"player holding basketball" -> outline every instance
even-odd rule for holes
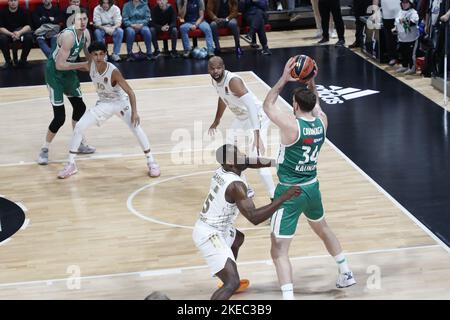
[[[210,192],[204,203],[200,216],[194,227],[193,240],[203,255],[207,262],[212,274],[223,280],[223,285],[212,294],[211,299],[219,300],[229,299],[240,287],[240,279],[236,264],[238,251],[244,240],[244,235],[234,225],[239,210],[250,222],[256,225],[269,218],[286,200],[300,196],[300,188],[296,186],[285,189],[283,193],[279,193],[277,199],[270,204],[256,209],[254,203],[247,195],[247,184],[241,177],[242,171],[248,168],[257,168],[275,166],[275,160],[259,158],[252,162],[233,145],[225,144],[216,151],[216,159],[222,166],[216,170],[211,182]],[[248,279],[242,282],[243,287],[248,286]]]
[[[158,177],[160,174],[160,169],[157,163],[156,163],[150,150],[150,145],[147,137],[140,125],[140,119],[137,112],[135,95],[133,91],[118,69],[113,64],[106,62],[107,46],[102,42],[95,42],[88,47],[91,57],[91,61],[85,67],[85,71],[90,71],[90,76],[96,89],[99,99],[94,107],[84,114],[75,127],[71,142],[69,154],[69,161],[62,171],[58,172],[58,178],[64,179],[76,173],[77,169],[75,162],[75,157],[79,146],[81,142],[84,131],[95,124],[99,126],[115,114],[125,122],[136,137],[147,159],[148,173],[150,177]]]
[[[323,209],[316,169],[318,157],[321,147],[325,140],[327,124],[327,117],[320,107],[314,80],[315,75],[311,74],[306,88],[299,88],[294,90],[292,104],[294,113],[286,113],[274,105],[281,91],[289,81],[298,81],[290,75],[297,63],[297,67],[310,69],[313,67],[303,61],[297,62],[295,56],[289,59],[285,66],[282,76],[268,94],[263,105],[264,110],[273,123],[277,125],[280,130],[281,142],[277,172],[279,183],[276,188],[274,200],[276,199],[292,186],[300,186],[302,190],[301,196],[284,202],[271,218],[271,255],[276,268],[279,282],[284,299],[294,299],[292,273],[292,269],[288,254],[289,248],[296,229],[300,213],[304,213],[313,231],[320,237],[330,254],[334,257],[339,269],[339,273],[336,284],[338,288],[348,287],[356,283],[338,240],[326,222]]]
[[[54,117],[48,128],[44,144],[41,148],[38,158],[38,164],[43,165],[48,165],[48,158],[49,146],[58,131],[65,121],[65,111],[63,94],[67,96],[73,108],[72,119],[72,125],[75,126],[85,112],[86,107],[82,99],[79,81],[76,70],[85,68],[87,62],[76,62],[78,58],[80,51],[84,50],[85,56],[88,57],[88,53],[87,48],[90,43],[90,35],[87,29],[88,21],[87,13],[85,9],[82,9],[74,15],[74,25],[63,30],[59,35],[57,41],[57,46],[48,59],[45,71],[45,79],[53,108]],[[83,143],[75,150],[79,153],[87,154],[95,152],[95,148]]]
[[[217,111],[214,121],[209,129],[209,134],[213,136],[227,106],[236,116],[231,126],[231,134],[227,135],[227,143],[235,144],[235,140],[239,130],[253,130],[253,145],[249,155],[256,156],[264,155],[267,147],[267,133],[270,121],[263,111],[261,102],[252,91],[248,89],[241,77],[225,69],[225,65],[221,57],[215,56],[210,59],[208,63],[208,72],[212,78],[212,82],[219,96]],[[273,198],[275,187],[270,169],[262,167],[259,171],[260,177],[266,188],[270,198]],[[249,195],[251,198],[255,192],[249,187]],[[243,176],[244,181],[247,179]]]

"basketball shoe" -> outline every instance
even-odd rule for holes
[[[69,177],[77,173],[77,168],[75,163],[68,163],[64,168],[63,170],[59,171],[58,176],[59,179],[64,179]]]
[[[81,154],[90,154],[95,152],[96,150],[96,148],[92,146],[86,145],[88,144],[81,143],[78,149],[78,153]]]
[[[238,289],[234,292],[237,293],[244,292],[249,286],[249,280],[247,279],[241,279],[240,281],[240,285]],[[218,288],[221,288],[223,285],[224,284],[220,281],[218,285]]]
[[[351,271],[343,273],[340,273],[338,276],[336,283],[336,287],[339,288],[344,288],[349,287],[355,284],[356,284],[356,282]]]
[[[41,148],[41,151],[38,157],[38,161],[37,159],[38,164],[43,165],[47,165],[48,163],[48,152],[49,152],[48,148]]]
[[[149,169],[148,174],[151,177],[159,177],[160,175],[160,169],[159,165],[155,162],[152,162],[147,164]]]

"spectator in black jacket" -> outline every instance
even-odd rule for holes
[[[261,53],[265,55],[272,55],[268,47],[266,34],[264,28],[265,24],[268,20],[267,10],[268,4],[268,0],[241,0],[241,7],[243,4],[243,13],[246,23],[250,28],[249,32],[242,38],[253,46],[255,38],[255,34],[258,34],[258,37],[263,49]]]
[[[168,5],[168,0],[157,0],[157,6],[154,7],[151,14],[152,18],[150,22],[152,35],[155,35],[153,44],[154,44],[156,53],[159,53],[159,48],[157,40],[157,34],[161,32],[169,32],[171,39],[171,47],[172,49],[170,53],[171,57],[174,58],[178,57],[176,47],[177,42],[178,34],[176,23],[177,16],[174,8],[169,4]]]
[[[14,64],[17,67],[28,67],[27,58],[32,46],[31,21],[30,17],[27,11],[20,9],[18,5],[18,0],[8,0],[8,7],[4,9],[0,12],[0,48],[3,54],[5,61],[4,68],[8,68],[13,66],[13,62],[10,53],[10,46],[12,43]],[[19,43],[22,45],[22,49],[20,61],[17,60],[17,52]]]
[[[361,16],[364,16],[369,15],[368,10],[369,6],[373,5],[372,4],[372,0],[353,0],[353,11],[355,18],[355,41],[353,44],[349,45],[349,48],[355,48],[362,47],[363,45],[363,39],[364,23],[360,19]]]
[[[56,48],[56,43],[57,35],[60,29],[60,24],[62,21],[62,16],[59,8],[52,5],[52,0],[42,0],[43,4],[39,5],[32,13],[33,24],[35,31],[36,40],[40,48],[47,58],[51,54],[52,48]],[[44,33],[38,31],[44,29],[45,26],[48,26],[48,32]]]
[[[321,18],[322,26],[322,39],[317,43],[321,44],[329,41],[329,24],[330,14],[332,15],[338,36],[338,40],[336,46],[345,46],[345,36],[344,38],[345,28],[344,23],[342,17],[340,0],[319,0],[319,10]]]

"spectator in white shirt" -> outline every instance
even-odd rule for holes
[[[113,0],[99,0],[99,4],[94,9],[93,18],[95,30],[94,33],[95,39],[96,41],[105,42],[105,34],[112,36],[113,40],[113,54],[111,55],[111,59],[116,62],[121,60],[119,55],[123,38],[124,33],[122,28],[120,27],[122,23],[122,18],[121,13],[119,7],[115,6]]]

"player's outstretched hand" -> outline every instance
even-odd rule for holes
[[[213,123],[210,127],[208,131],[208,134],[211,136],[215,135],[216,129],[218,125],[218,123],[214,122]]]
[[[78,69],[80,71],[86,72],[90,72],[90,66],[88,61],[85,62],[81,65],[80,66]]]
[[[133,112],[131,116],[131,122],[134,127],[137,127],[140,123],[140,119],[137,113]]]
[[[294,197],[298,197],[301,193],[301,188],[298,186],[292,186],[286,191],[282,194],[282,196],[284,199],[284,201],[288,200]]]

